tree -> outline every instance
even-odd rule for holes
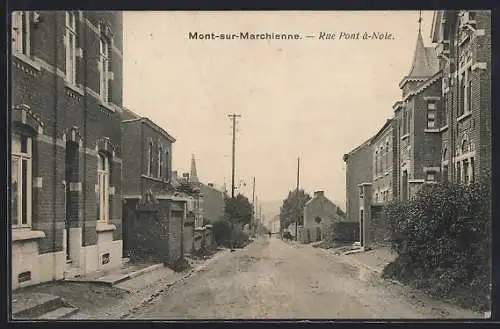
[[[290,224],[295,223],[298,217],[298,224],[303,226],[303,212],[305,204],[310,200],[311,200],[311,196],[301,189],[298,189],[298,194],[296,190],[289,191],[287,199],[284,200],[282,205],[280,209],[280,226],[281,230],[287,228]]]
[[[248,198],[241,194],[238,194],[234,199],[227,197],[225,199],[225,210],[226,218],[234,223],[249,224],[251,220],[253,213],[253,209],[252,205],[249,201]]]

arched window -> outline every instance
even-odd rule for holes
[[[32,194],[32,137],[22,134],[12,133],[12,146],[11,150],[12,154],[11,163],[11,207],[12,225],[17,226],[31,226]]]
[[[379,153],[378,155],[378,150],[376,150],[375,155],[375,174],[377,175],[379,171],[378,166],[378,159]]]
[[[104,222],[109,222],[109,179],[110,173],[109,160],[109,156],[104,153],[99,153],[98,162],[98,220]]]
[[[470,152],[470,144],[468,140],[466,139],[465,138],[462,142],[461,149],[462,154],[464,154]]]

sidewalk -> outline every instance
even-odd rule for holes
[[[229,249],[220,249],[205,260],[192,261],[188,270],[181,272],[176,272],[162,264],[142,263],[127,263],[120,268],[104,272],[98,272],[82,277],[46,283],[20,289],[12,293],[12,307],[18,314],[29,313],[32,318],[39,318],[39,312],[46,313],[43,298],[36,298],[41,301],[36,306],[37,313],[33,312],[35,307],[32,300],[34,296],[44,296],[50,303],[69,310],[68,305],[74,308],[71,312],[67,312],[64,317],[68,319],[120,319],[125,317],[137,307],[147,302],[171,286],[199,271],[203,270],[207,265],[229,253]]]

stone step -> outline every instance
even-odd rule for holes
[[[64,302],[62,300],[59,296],[52,295],[44,293],[18,293],[12,295],[12,315],[14,319],[31,318],[35,318],[60,307],[64,306]]]
[[[78,312],[78,308],[66,306],[67,307],[61,307],[47,313],[43,314],[39,317],[36,319],[51,320],[62,319],[67,318],[74,314]]]

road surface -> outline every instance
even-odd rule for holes
[[[481,315],[433,300],[408,288],[384,281],[368,273],[362,269],[345,262],[343,258],[312,247],[283,242],[276,237],[266,237],[257,240],[245,248],[229,254],[207,265],[204,269],[172,287],[138,310],[128,318],[147,319],[270,319],[371,318],[480,318]]]

